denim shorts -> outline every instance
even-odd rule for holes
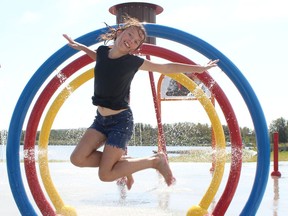
[[[131,110],[130,108],[128,109],[123,111],[117,114],[108,116],[102,116],[97,109],[97,114],[92,125],[89,127],[96,130],[100,132],[106,136],[107,137],[106,144],[114,147],[123,149],[124,151],[126,150],[128,141],[130,140],[133,133],[133,129],[134,125],[133,115]]]

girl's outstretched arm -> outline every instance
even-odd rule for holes
[[[90,57],[94,60],[96,60],[97,54],[97,52],[82,44],[77,42],[70,38],[67,34],[63,34],[63,37],[68,41],[68,45],[73,48],[77,50],[83,51]]]
[[[179,63],[166,63],[162,64],[156,63],[153,62],[148,60],[144,60],[144,62],[139,69],[142,70],[149,71],[160,72],[165,74],[172,73],[201,73],[210,69],[211,68],[216,67],[219,60],[214,60],[209,61],[206,65],[203,66],[199,65],[195,65]]]

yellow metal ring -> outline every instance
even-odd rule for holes
[[[225,152],[225,138],[222,126],[218,116],[214,107],[210,100],[206,96],[202,89],[198,87],[196,83],[183,74],[165,74],[178,82],[187,88],[200,102],[207,113],[211,122],[215,134],[216,146],[216,157],[215,170],[210,184],[205,194],[200,202],[197,206],[193,206],[188,210],[187,215],[196,216],[202,216],[208,213],[208,209],[219,188],[223,176],[226,159]]]
[[[67,98],[79,87],[94,76],[92,68],[76,78],[64,89],[61,92],[55,99],[47,113],[42,126],[39,137],[38,154],[40,173],[46,191],[58,214],[63,215],[76,216],[77,214],[75,209],[69,206],[65,205],[58,192],[54,186],[49,170],[48,161],[48,145],[51,128],[55,118],[59,110]]]
[[[225,163],[225,139],[223,129],[220,121],[213,105],[202,90],[198,87],[196,83],[183,74],[169,74],[168,76],[180,83],[193,93],[202,105],[209,117],[215,134],[216,144],[216,161],[214,174],[211,182],[205,194],[197,206],[192,206],[188,211],[187,215],[202,215],[206,214],[209,207],[220,185],[223,176]],[[48,152],[47,150],[51,127],[59,110],[65,101],[70,95],[71,93],[87,81],[93,77],[93,69],[90,69],[78,77],[69,84],[69,87],[64,89],[55,99],[47,113],[42,126],[39,138],[39,164],[41,177],[47,193],[56,209],[57,213],[62,214],[76,215],[75,209],[64,204],[52,181],[49,170],[48,163]]]

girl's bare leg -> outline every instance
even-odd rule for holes
[[[157,169],[164,178],[168,186],[172,184],[174,180],[172,173],[164,153],[159,153],[156,155],[146,158],[139,158],[135,159],[131,158],[121,159],[123,154],[123,150],[106,144],[104,149],[100,163],[99,170],[99,178],[103,181],[113,181],[124,176],[129,176],[138,171],[143,170],[149,168],[153,168]]]
[[[106,137],[101,133],[94,129],[88,128],[86,131],[78,144],[71,155],[70,159],[72,163],[76,166],[81,167],[99,167],[103,152],[97,151],[104,143],[106,139]],[[130,190],[134,182],[132,175],[128,175],[130,176],[127,176],[126,184],[128,189]],[[122,151],[123,155],[124,151]]]
[[[103,145],[106,139],[106,137],[101,133],[93,129],[89,128],[88,128],[83,136],[80,141],[75,148],[70,157],[71,163],[79,167],[99,167],[100,162],[102,157],[102,152],[96,150],[98,149]]]

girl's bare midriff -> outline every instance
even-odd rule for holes
[[[114,115],[120,113],[125,110],[127,109],[113,110],[112,109],[100,106],[98,106],[98,112],[103,116],[107,116]]]

